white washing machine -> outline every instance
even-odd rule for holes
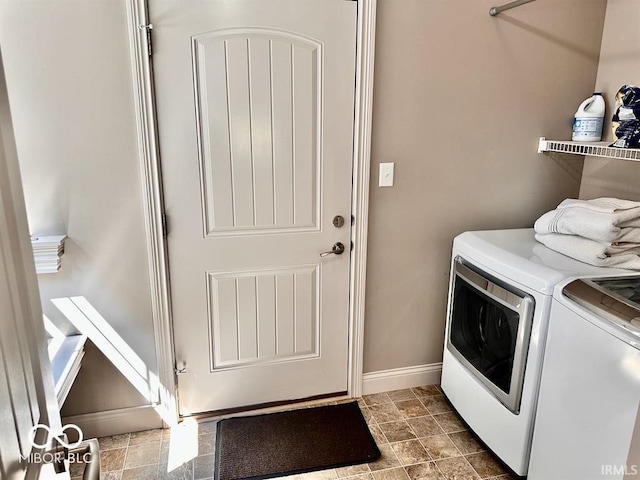
[[[582,263],[548,249],[535,241],[532,229],[466,232],[454,238],[442,377],[442,389],[457,411],[484,443],[518,475],[526,475],[528,471],[531,442],[546,335],[554,288],[560,282],[570,277],[624,274],[625,270],[603,269]]]
[[[640,479],[640,419],[638,414],[640,405],[640,277],[636,271],[632,276],[602,279],[580,279],[561,283],[556,288],[552,307],[534,431],[529,476],[529,480],[543,480]]]

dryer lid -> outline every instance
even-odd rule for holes
[[[593,279],[581,279],[570,282],[562,290],[562,295],[594,314],[596,319],[600,319],[607,322],[615,328],[614,334],[621,339],[626,340],[637,348],[640,341],[640,275],[617,278]]]

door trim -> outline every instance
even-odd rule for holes
[[[351,397],[358,397],[362,396],[363,370],[364,334],[368,227],[371,139],[374,73],[375,35],[377,0],[358,0],[358,20],[357,33],[355,109],[352,202],[355,220],[352,232],[353,250],[351,260],[350,316],[350,340],[349,353],[348,392]]]
[[[138,145],[145,218],[145,225],[151,292],[155,344],[158,367],[160,411],[166,426],[174,426],[179,419],[177,392],[166,239],[164,235],[164,210],[153,79],[153,67],[148,55],[149,47],[146,27],[149,23],[146,0],[126,0]],[[351,258],[348,371],[348,394],[352,397],[362,396],[366,272],[372,112],[376,14],[377,0],[356,0],[358,4],[353,165],[352,212],[355,218],[352,228],[354,247]]]
[[[178,419],[177,387],[175,375],[175,366],[172,319],[171,315],[167,249],[164,224],[164,211],[161,172],[157,135],[157,128],[152,71],[152,66],[148,53],[149,46],[147,36],[148,14],[145,0],[127,0],[126,4],[137,134],[138,152],[140,166],[147,253],[150,283],[154,336],[158,373],[158,382],[160,387],[158,411],[166,427],[176,426]]]

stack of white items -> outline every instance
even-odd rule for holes
[[[36,268],[37,274],[55,273],[59,271],[61,264],[61,258],[64,252],[64,241],[67,236],[41,236],[37,237],[32,237],[31,240]]]
[[[560,203],[556,209],[541,216],[535,223],[534,227],[536,240],[553,250],[586,263],[601,267],[610,267],[640,270],[640,202],[610,198],[600,198],[591,200],[583,200],[567,199]]]

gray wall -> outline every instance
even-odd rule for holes
[[[536,154],[538,137],[570,138],[572,117],[579,102],[594,90],[606,0],[550,0],[535,2],[492,18],[486,13],[496,0],[378,0],[372,165],[365,341],[365,372],[441,362],[451,242],[455,235],[466,230],[529,227],[537,217],[566,197],[576,197],[579,184],[549,157]],[[377,188],[378,162],[396,161],[395,187]]]
[[[605,140],[612,140],[611,118],[615,110],[615,94],[624,83],[640,86],[640,3],[636,0],[608,0],[596,86],[596,89],[603,92],[608,105],[605,120]],[[587,157],[584,167],[580,194],[581,198],[596,198],[602,196],[611,196],[640,201],[640,164],[633,162]]]
[[[152,371],[156,370],[141,192],[125,8],[121,0],[100,1],[72,0],[59,1],[3,0],[0,33],[30,226],[32,234],[69,234],[62,269],[58,274],[38,276],[45,313],[56,323],[70,328],[48,299],[59,297],[82,295],[93,305],[138,354]],[[90,349],[81,375],[73,388],[62,414],[69,415],[106,410],[148,403],[132,389],[95,349]]]

